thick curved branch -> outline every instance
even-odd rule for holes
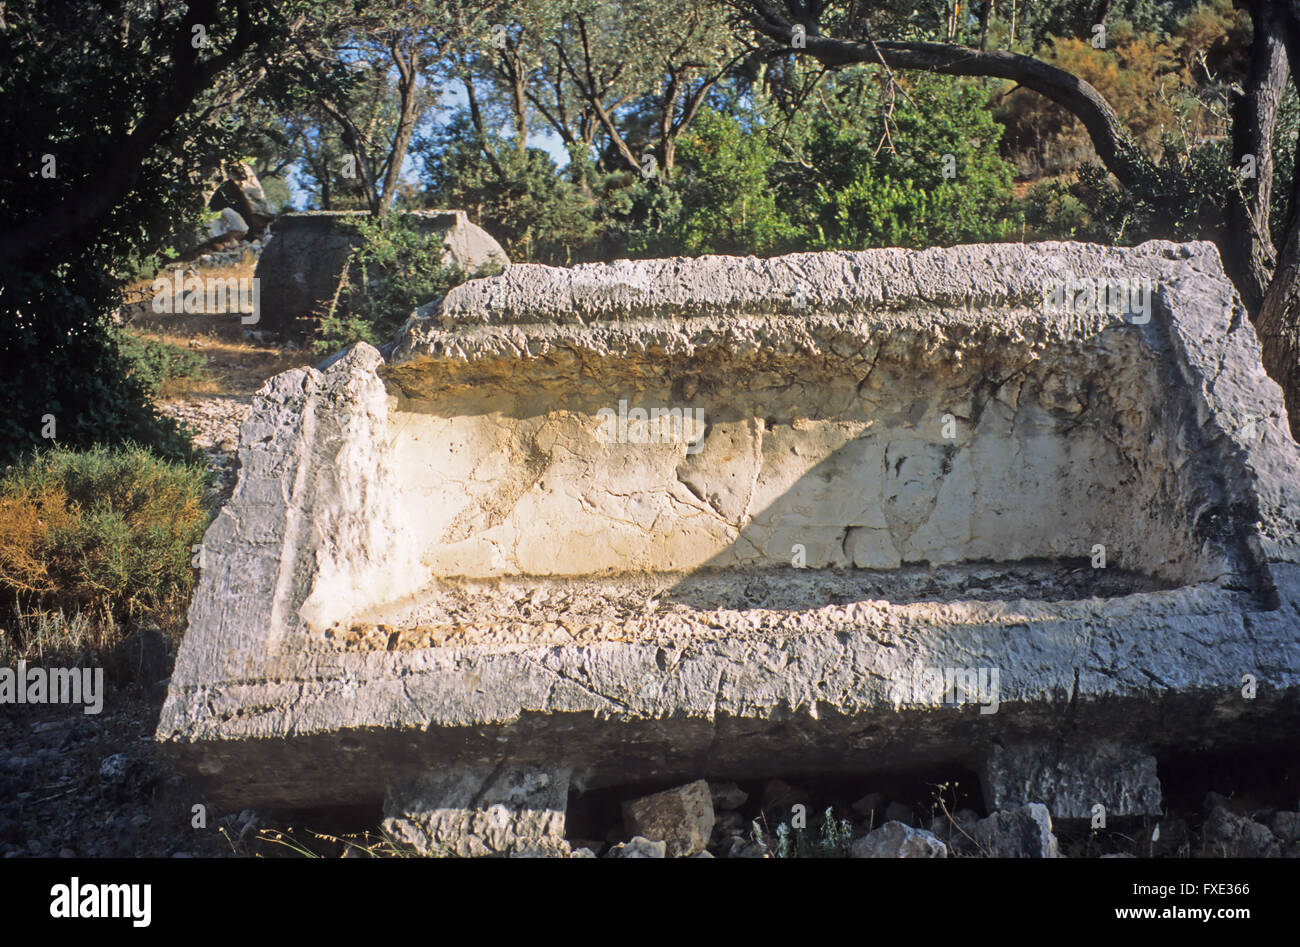
[[[882,63],[890,68],[923,70],[945,75],[990,77],[1011,80],[1056,102],[1077,117],[1085,126],[1098,156],[1107,169],[1125,186],[1132,186],[1150,165],[1104,97],[1090,84],[1076,76],[1033,57],[999,51],[985,52],[953,44],[879,41],[864,43],[833,39],[819,35],[815,26],[806,29],[801,48],[794,48],[795,29],[770,2],[755,0],[746,5],[746,16],[755,29],[781,45],[814,58],[828,67]]]

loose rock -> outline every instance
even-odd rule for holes
[[[851,849],[851,858],[946,858],[948,854],[947,846],[930,832],[915,828],[898,821],[889,821],[853,843]]]
[[[972,834],[981,853],[991,858],[1060,858],[1059,844],[1053,832],[1050,814],[1044,804],[1032,803],[1009,812],[996,812],[975,824]]]
[[[625,803],[623,809],[625,826],[629,834],[665,842],[667,849],[667,857],[681,857],[693,855],[703,850],[709,842],[715,819],[709,785],[703,779],[688,784]]]
[[[1275,836],[1284,843],[1294,843],[1300,840],[1300,812],[1280,811],[1273,816],[1271,827]]]
[[[992,747],[983,759],[980,776],[985,801],[991,809],[1009,811],[1034,800],[1047,804],[1057,820],[1087,821],[1091,819],[1095,805],[1104,805],[1108,818],[1160,814],[1162,794],[1154,756],[1142,749],[1111,743],[1094,744],[1065,749],[1044,743]]]
[[[485,767],[459,764],[435,771],[429,771],[390,786],[385,805],[384,829],[388,834],[425,855],[454,855],[462,857],[497,855],[568,855],[564,834],[570,771],[562,768],[551,771]]]
[[[1245,816],[1232,812],[1224,806],[1218,805],[1213,808],[1202,830],[1202,840],[1203,854],[1209,857],[1254,858],[1277,857],[1281,854],[1281,846],[1274,834],[1268,827]]]
[[[606,857],[615,858],[666,858],[666,844],[661,841],[656,841],[638,836],[633,837],[630,841],[613,846]]]

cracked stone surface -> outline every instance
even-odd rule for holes
[[[568,846],[564,839],[569,773],[564,768],[516,770],[504,766],[478,767],[461,764],[394,781],[385,799],[383,829],[389,836],[424,856],[482,857],[487,856],[567,856]]]
[[[1111,744],[1096,744],[1084,747],[1040,745],[992,746],[983,761],[979,774],[985,802],[991,809],[1012,810],[1034,801],[1044,803],[1055,820],[1092,820],[1095,806],[1102,806],[1106,819],[1161,814],[1162,796],[1155,757],[1139,749]]]
[[[895,821],[889,821],[852,843],[851,856],[857,858],[946,858],[948,854],[947,846],[930,832]]]
[[[990,745],[1070,739],[1163,749],[1273,743],[1295,729],[1300,675],[1297,457],[1276,385],[1261,370],[1258,343],[1210,244],[1151,243],[1124,249],[1065,243],[621,262],[564,269],[525,265],[455,288],[439,306],[420,309],[384,353],[364,345],[268,381],[240,433],[240,484],[204,539],[201,577],[157,734],[182,766],[207,778],[215,799],[292,804],[379,798],[390,781],[431,761],[571,765],[576,786],[758,774],[776,753],[787,766],[835,772],[979,761]],[[1152,281],[1156,302],[1146,323],[1097,311],[1044,311],[1043,295],[1073,277]],[[997,713],[898,689],[899,678],[917,669],[998,669]],[[1254,698],[1242,696],[1243,674],[1260,681]]]
[[[666,843],[666,857],[689,857],[703,851],[708,843],[715,824],[715,814],[708,783],[701,779],[688,784],[623,803],[623,818],[628,835]]]
[[[995,812],[975,824],[971,831],[973,842],[982,855],[992,858],[1061,858],[1058,841],[1053,833],[1052,818],[1046,806],[1032,802],[1011,811]]]

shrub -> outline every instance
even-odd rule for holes
[[[836,818],[832,807],[825,809],[821,830],[817,836],[808,828],[793,828],[787,823],[783,822],[777,825],[775,847],[768,842],[756,821],[753,825],[752,839],[764,845],[778,858],[848,858],[853,840],[853,826],[849,821]]]
[[[744,127],[736,117],[708,109],[701,112],[689,135],[683,139],[680,150],[680,180],[674,182],[681,196],[682,211],[672,230],[679,252],[691,255],[714,253],[770,255],[798,246],[799,229],[780,207],[768,179],[779,156],[765,127]]]
[[[1034,240],[1085,240],[1094,235],[1094,226],[1087,209],[1063,179],[1055,178],[1039,182],[1029,189],[1024,199],[1024,207],[1027,237]]]
[[[1084,165],[1079,170],[1079,181],[1071,190],[1081,201],[1093,223],[1090,238],[1104,243],[1135,244],[1150,239],[1186,240],[1213,237],[1222,225],[1226,196],[1232,188],[1241,186],[1231,167],[1227,142],[1213,142],[1193,147],[1171,136],[1165,140],[1163,159],[1159,164],[1147,164],[1132,185],[1122,191],[1103,168],[1096,164]]]
[[[160,340],[141,337],[129,332],[116,332],[115,336],[119,353],[127,363],[126,372],[127,376],[137,382],[150,398],[156,398],[165,382],[175,379],[201,377],[205,372],[207,361],[205,357],[191,350]]]
[[[138,377],[130,377],[133,365],[120,349],[121,335],[110,328],[106,315],[120,299],[120,287],[97,271],[68,269],[41,276],[0,273],[0,352],[4,357],[4,370],[0,372],[0,403],[6,407],[0,415],[0,464],[14,462],[22,453],[49,445],[43,436],[49,417],[56,422],[56,440],[63,446],[87,448],[97,444],[144,444],[160,455],[182,460],[190,455],[189,439],[174,421],[158,413]]]
[[[210,517],[205,501],[206,469],[198,464],[164,461],[137,447],[80,451],[57,448],[27,457],[0,476],[0,596],[11,606],[57,608],[103,616],[135,616],[146,610],[171,608],[188,597],[194,582],[191,547],[199,542]]]
[[[857,249],[882,246],[918,247],[1011,239],[1020,233],[1010,165],[998,154],[1001,126],[994,122],[988,108],[989,88],[984,84],[925,74],[907,76],[908,96],[892,108],[861,72],[843,77],[845,97],[831,112],[813,117],[799,162],[792,162],[774,177],[779,206],[807,220],[808,247],[814,249]]]
[[[334,299],[327,301],[312,348],[321,355],[334,352],[358,340],[377,345],[389,340],[418,305],[443,297],[449,289],[470,277],[456,266],[443,264],[444,244],[440,234],[422,232],[413,221],[396,213],[382,219],[363,218],[353,224],[362,240],[344,271],[339,291]],[[473,275],[484,275],[491,271],[484,269]]]

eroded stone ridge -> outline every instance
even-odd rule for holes
[[[975,762],[996,742],[1046,741],[1068,723],[1076,737],[1151,748],[1275,740],[1294,720],[1298,672],[1297,458],[1277,386],[1262,373],[1258,343],[1210,244],[1154,243],[1126,250],[1066,243],[626,262],[561,269],[522,265],[460,287],[414,316],[385,355],[360,344],[320,367],[280,375],[265,387],[241,436],[241,482],[204,541],[203,570],[158,735],[229,799],[289,802],[378,798],[392,778],[448,762],[571,767],[575,786],[759,771],[773,756],[815,769],[903,767],[936,760]],[[969,701],[898,684],[934,670],[952,680],[997,680],[996,700]],[[1117,313],[1068,287],[1149,285],[1148,300]],[[1255,697],[1242,697],[1246,674],[1261,682]]]

